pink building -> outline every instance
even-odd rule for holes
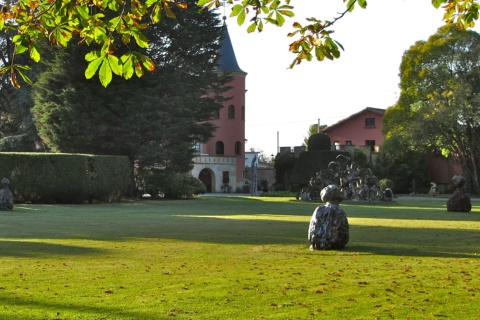
[[[359,148],[366,148],[374,152],[379,152],[379,146],[383,145],[384,138],[382,131],[382,119],[386,110],[368,107],[324,129],[323,132],[327,134],[338,150],[342,149]]]
[[[194,167],[192,171],[192,175],[199,178],[203,182],[207,188],[207,192],[235,192],[243,189],[244,181],[245,157],[245,84],[246,72],[242,71],[238,65],[228,31],[227,27],[224,23],[224,34],[221,47],[218,68],[218,72],[227,72],[233,75],[233,81],[228,85],[232,88],[224,94],[232,99],[227,101],[217,115],[211,122],[217,127],[213,138],[206,143],[198,146],[199,152],[198,156],[194,158]]]
[[[382,133],[382,120],[385,113],[385,109],[370,108],[366,108],[322,130],[330,137],[334,148],[338,150],[347,151],[353,156],[355,150],[360,150],[366,154],[370,160],[374,162],[384,141],[384,137]],[[427,173],[430,181],[436,183],[438,189],[443,193],[447,192],[451,180],[454,175],[462,174],[462,169],[450,159],[445,158],[437,151],[433,148],[429,148],[426,154],[426,159],[428,171]]]

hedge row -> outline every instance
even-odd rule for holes
[[[79,203],[87,201],[91,202],[95,201],[108,202],[117,201],[127,193],[131,178],[131,169],[128,157],[118,156],[105,156],[74,154],[35,153],[0,153],[0,179],[7,177],[10,181],[10,188],[13,194],[15,202],[56,203]]]

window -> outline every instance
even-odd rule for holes
[[[196,153],[200,153],[201,149],[200,151],[200,142],[194,142],[192,146],[192,148],[195,154]]]
[[[365,127],[375,127],[375,118],[365,118]]]
[[[216,110],[215,110],[213,115],[213,119],[220,119],[220,109]]]
[[[229,175],[229,171],[223,171],[222,174],[222,183],[224,184],[228,184],[230,182]]]
[[[245,106],[242,106],[241,113],[242,111],[241,116],[242,121],[245,121]]]
[[[235,119],[235,106],[231,105],[230,105],[228,109],[228,119]]]
[[[375,151],[375,140],[365,140],[365,144],[366,146],[370,146],[370,151]]]
[[[221,141],[217,141],[215,146],[216,150],[216,155],[224,155],[224,143]]]
[[[238,140],[235,144],[234,148],[235,152],[235,155],[241,155],[241,144]]]

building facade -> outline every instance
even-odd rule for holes
[[[376,152],[383,143],[384,139],[382,132],[382,120],[386,110],[382,109],[372,108],[368,107],[324,129],[323,132],[329,136],[334,146],[348,146],[367,147]]]
[[[231,89],[225,93],[225,96],[230,98],[219,111],[215,118],[210,121],[216,128],[214,135],[210,140],[205,143],[198,146],[198,154],[194,159],[194,167],[191,172],[193,176],[198,178],[205,184],[208,193],[215,192],[239,192],[243,190],[244,180],[245,158],[245,111],[246,73],[239,67],[228,31],[227,27],[224,23],[223,27],[224,31],[219,56],[218,72],[226,72],[233,76],[232,82],[228,84]]]

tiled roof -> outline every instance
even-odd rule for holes
[[[383,116],[385,113],[385,109],[384,109],[368,107],[364,109],[354,114],[353,114],[346,118],[341,120],[334,124],[322,130],[322,132],[327,132],[331,129],[336,127],[352,119],[353,119],[359,115],[366,112],[372,112],[381,115],[383,118]]]
[[[224,22],[223,27],[223,34],[221,47],[219,52],[218,69],[219,71],[230,72],[236,72],[246,74],[243,70],[241,70],[238,64],[234,51],[233,47],[228,31],[226,24]]]

